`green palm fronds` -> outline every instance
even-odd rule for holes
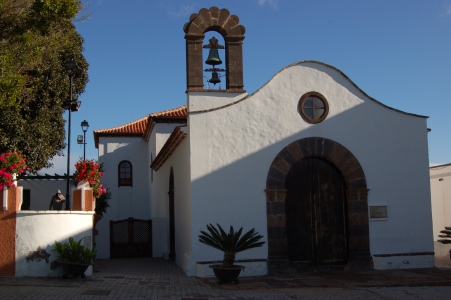
[[[224,257],[223,266],[228,267],[232,266],[235,258],[235,254],[252,248],[261,247],[265,242],[258,241],[264,237],[257,233],[254,228],[250,230],[241,236],[243,230],[242,226],[238,231],[234,231],[233,226],[230,226],[230,230],[227,234],[218,223],[216,229],[213,224],[208,224],[207,227],[208,232],[201,230],[201,234],[199,236],[199,242],[220,250],[224,252]]]
[[[91,263],[95,261],[96,257],[97,251],[93,249],[92,250],[81,245],[82,238],[77,243],[71,236],[68,242],[62,243],[55,241],[54,247],[53,251],[57,251],[57,259],[62,261],[74,263]]]
[[[445,230],[441,230],[440,233],[443,233],[437,236],[441,238],[443,239],[436,240],[439,242],[445,244],[451,244],[451,227],[449,226],[445,226]]]

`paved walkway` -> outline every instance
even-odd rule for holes
[[[192,300],[211,299],[367,299],[451,299],[451,261],[443,259],[436,262],[438,267],[427,269],[399,270],[388,271],[334,272],[288,275],[281,277],[268,276],[260,277],[241,277],[239,284],[227,284],[219,285],[215,278],[186,277],[177,265],[171,262],[156,258],[140,258],[138,259],[121,259],[101,260],[96,263],[96,271],[91,277],[83,279],[37,278],[22,278],[0,277],[0,299],[166,299]]]

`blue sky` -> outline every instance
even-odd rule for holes
[[[237,15],[246,30],[243,48],[244,76],[244,89],[251,94],[266,83],[276,73],[289,64],[304,60],[317,60],[338,68],[371,97],[391,107],[411,113],[428,116],[428,127],[432,129],[428,136],[430,164],[451,163],[451,0],[339,0],[318,1],[304,0],[295,1],[279,0],[178,1],[172,0],[93,0],[85,12],[92,14],[87,21],[76,22],[77,29],[85,40],[85,56],[89,64],[89,81],[85,93],[80,96],[82,103],[80,111],[72,114],[71,165],[83,154],[83,146],[76,143],[76,135],[83,134],[80,124],[85,118],[90,124],[87,134],[86,157],[97,159],[92,130],[114,127],[130,122],[152,113],[177,107],[186,103],[185,46],[183,27],[191,14],[212,6],[228,9],[231,14]],[[64,174],[66,168],[66,157],[56,157],[54,169],[40,172]]]

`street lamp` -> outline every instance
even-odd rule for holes
[[[83,144],[84,150],[84,154],[83,158],[85,161],[86,146],[87,142],[86,144],[86,132],[89,126],[89,124],[85,119],[82,123],[81,121],[81,126],[84,133]]]
[[[70,201],[70,193],[69,189],[70,183],[70,143],[71,137],[70,139],[71,133],[71,111],[78,111],[81,104],[81,101],[72,102],[72,93],[73,95],[72,86],[72,82],[75,72],[77,68],[77,62],[73,59],[69,59],[64,62],[64,67],[69,71],[70,83],[70,96],[68,106],[68,147],[67,162],[66,185],[66,205],[65,210],[71,210]]]

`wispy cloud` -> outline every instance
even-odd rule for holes
[[[444,17],[451,16],[451,4],[444,4],[443,7],[444,7],[444,11],[440,16]]]
[[[166,8],[169,15],[177,18],[180,17],[189,15],[195,12],[195,5],[193,4],[181,4],[177,6],[173,5],[167,5],[167,3],[161,5]]]
[[[273,8],[273,9],[277,9],[278,7],[278,0],[257,0],[259,6],[263,7],[263,6],[267,5]]]

